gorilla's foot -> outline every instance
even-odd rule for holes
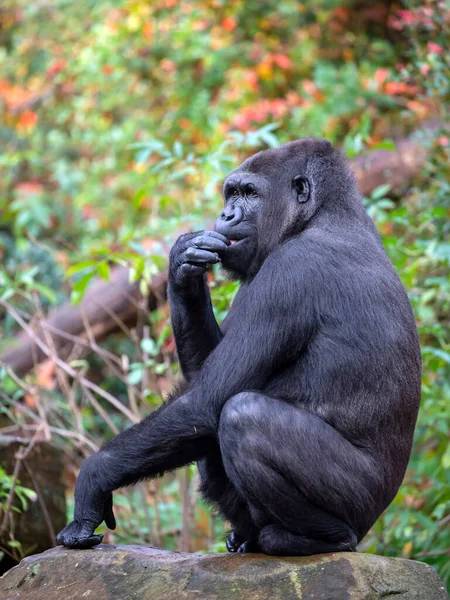
[[[306,556],[316,554],[333,552],[352,551],[356,548],[358,541],[356,534],[350,527],[346,539],[339,541],[329,541],[317,539],[297,534],[275,525],[268,525],[262,529],[259,538],[259,544],[262,552],[270,555],[287,556]]]
[[[242,553],[259,552],[259,548],[257,542],[254,540],[246,540],[234,531],[229,534],[229,535],[226,541],[226,547],[230,553]]]

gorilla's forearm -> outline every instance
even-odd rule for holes
[[[202,278],[199,282],[195,282],[197,286],[195,295],[182,294],[180,290],[169,279],[169,286],[168,291],[172,324],[179,361],[183,375],[188,382],[191,378],[193,373],[200,370],[205,359],[221,340],[223,335],[214,317],[209,291],[206,281]]]
[[[182,235],[174,245],[170,254],[168,292],[172,323],[180,364],[184,377],[188,382],[192,377],[193,373],[200,370],[205,359],[221,340],[222,334],[213,313],[209,291],[206,280],[206,273],[209,266],[220,262],[219,254],[225,250],[230,243],[227,238],[215,232],[205,231]]]
[[[140,480],[155,477],[163,473],[199,460],[206,456],[212,440],[211,436],[206,435],[207,430],[197,422],[189,393],[164,405],[141,422],[112,439],[101,450],[84,461],[76,483],[74,520],[65,527],[58,537],[58,542],[72,548],[89,548],[102,542],[103,535],[94,535],[95,528],[104,520],[110,529],[115,529],[115,522],[112,506],[112,492],[118,488],[136,483]]]
[[[95,481],[103,493],[109,493],[121,487],[131,485],[142,479],[148,479],[199,460],[204,456],[209,445],[213,432],[201,416],[202,412],[198,406],[198,397],[196,391],[191,391],[176,399],[166,403],[142,421],[113,438],[95,455],[89,458],[83,465],[82,470],[87,469],[96,475],[90,478],[85,477],[81,480]]]

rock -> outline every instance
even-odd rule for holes
[[[448,600],[445,589],[434,569],[426,564],[404,559],[397,559],[359,553],[328,554],[302,558],[286,558],[270,557],[260,554],[221,554],[209,555],[185,554],[147,547],[102,545],[90,550],[70,550],[60,547],[26,558],[17,566],[0,578],[0,600],[82,600],[86,598],[94,600],[191,600],[376,600],[393,596],[401,600]]]
[[[35,443],[31,451],[21,464],[18,478],[22,486],[38,491],[39,499],[34,502],[30,502],[27,510],[19,513],[14,512],[14,538],[22,544],[21,550],[24,555],[43,551],[55,545],[53,537],[54,532],[58,532],[65,525],[67,517],[65,495],[65,488],[63,475],[64,465],[62,452],[50,443],[40,441]],[[0,462],[5,468],[8,474],[12,475],[16,462],[16,455],[21,448],[26,448],[31,440],[18,437],[1,435],[0,440]],[[7,529],[0,539],[0,545],[6,545],[10,537]],[[47,522],[41,505],[44,504],[48,520]],[[14,504],[20,508],[21,504],[16,497]]]

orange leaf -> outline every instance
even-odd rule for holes
[[[223,29],[230,32],[234,31],[236,29],[237,25],[236,21],[234,17],[227,17],[222,21],[221,25]]]
[[[286,56],[282,54],[274,54],[272,58],[274,63],[278,66],[283,69],[291,69],[292,67],[292,61]]]
[[[167,73],[171,73],[176,72],[177,68],[175,63],[169,59],[165,58],[166,59],[161,60],[160,65],[163,71]]]
[[[416,113],[420,118],[424,118],[428,112],[428,108],[421,102],[416,100],[411,100],[407,102],[407,107],[410,111]]]
[[[154,25],[153,22],[148,22],[143,25],[142,32],[143,37],[147,40],[151,40],[153,36],[154,29]]]
[[[55,363],[51,360],[47,360],[37,367],[37,378],[36,376],[37,382],[42,388],[50,390],[54,388]]]
[[[30,394],[26,394],[24,397],[24,401],[27,407],[32,409],[36,408],[36,401],[34,396]]]
[[[20,129],[33,129],[37,123],[38,119],[37,114],[30,110],[27,110],[22,113],[16,126]]]
[[[31,181],[24,181],[19,183],[15,186],[15,190],[21,194],[26,195],[38,195],[42,193],[43,189],[43,185],[39,182],[30,180]]]
[[[386,80],[389,73],[388,69],[384,68],[378,68],[375,73],[374,76],[375,81],[380,85],[382,85]]]
[[[61,72],[66,66],[67,62],[65,59],[57,59],[49,66],[46,72],[47,76],[51,78],[55,76]]]
[[[393,81],[385,84],[385,90],[387,94],[392,95],[402,95],[400,94],[409,95],[414,95],[418,94],[419,90],[417,86],[412,85],[402,82]]]

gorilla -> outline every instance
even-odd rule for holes
[[[183,380],[179,389],[154,413],[105,444],[99,452],[84,461],[76,484],[74,520],[59,533],[58,542],[70,548],[90,548],[103,540],[93,532],[102,521],[114,530],[112,491],[197,461],[200,473],[202,494],[233,526],[226,545],[231,552],[260,552],[276,555],[300,555],[353,550],[398,491],[409,459],[421,392],[421,358],[415,321],[407,295],[387,256],[373,224],[365,210],[353,175],[343,155],[324,139],[306,138],[252,156],[226,178],[223,185],[224,207],[213,230],[181,235],[170,252],[168,293],[173,328]],[[206,277],[208,267],[217,262],[241,285],[224,322],[219,326],[214,317]]]

